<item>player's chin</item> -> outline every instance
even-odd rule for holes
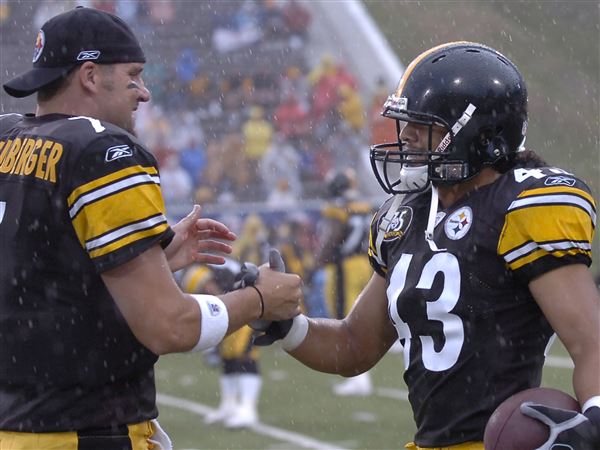
[[[136,136],[137,136],[135,130],[135,111],[132,111],[131,115],[125,120],[124,120],[122,125],[121,127],[130,133]]]

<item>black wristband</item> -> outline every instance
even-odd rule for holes
[[[263,296],[259,289],[254,285],[250,285],[250,287],[254,288],[258,294],[259,296],[261,309],[260,312],[258,319],[260,319],[263,317],[264,313],[264,301]]]

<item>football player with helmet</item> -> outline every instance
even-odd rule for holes
[[[410,448],[483,449],[483,434],[486,422],[496,407],[511,394],[540,385],[545,353],[556,332],[574,360],[573,387],[583,413],[561,411],[542,406],[525,408],[526,413],[553,426],[544,448],[600,449],[600,297],[590,270],[592,241],[596,220],[596,204],[586,184],[571,173],[544,163],[535,153],[523,149],[527,128],[527,89],[519,70],[506,56],[484,45],[468,42],[451,42],[426,50],[409,64],[396,90],[384,104],[383,115],[397,122],[398,141],[371,147],[371,164],[382,188],[391,195],[375,215],[371,227],[369,257],[375,273],[344,320],[296,318],[271,325],[266,337],[282,339],[282,347],[305,365],[320,371],[352,376],[372,368],[398,338],[403,345],[405,377],[417,430]]]
[[[323,272],[325,282],[322,295],[325,297],[329,312],[328,317],[343,319],[350,310],[356,298],[370,279],[372,272],[367,254],[369,229],[373,211],[371,204],[358,198],[356,172],[349,167],[344,170],[333,170],[326,175],[326,182],[329,201],[321,211],[321,229],[319,247],[315,257],[316,267]],[[369,373],[365,372],[335,385],[333,389],[336,395],[345,396],[369,396],[373,390],[372,381]],[[316,273],[314,277],[322,274]]]

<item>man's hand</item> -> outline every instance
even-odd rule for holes
[[[293,319],[287,319],[287,320],[268,322],[265,330],[259,330],[265,332],[253,338],[253,344],[257,346],[267,346],[272,345],[275,341],[284,339],[287,335],[291,328],[293,323]]]
[[[233,288],[239,289],[253,285],[261,294],[264,307],[262,319],[251,322],[250,326],[259,331],[264,331],[271,325],[271,321],[285,320],[300,314],[300,306],[303,296],[301,287],[302,281],[298,275],[285,273],[285,268],[279,250],[271,249],[269,257],[269,264],[264,264],[259,268],[250,263],[245,262]]]
[[[291,329],[294,320],[292,319],[278,321],[258,320],[251,323],[250,326],[254,329],[263,333],[254,338],[253,343],[258,346],[268,346],[274,343],[274,342],[285,338]],[[271,248],[269,256],[269,268],[278,272],[285,272],[285,264],[279,251]]]
[[[249,286],[254,286],[258,279],[259,275],[259,271],[258,267],[254,264],[249,262],[245,262],[242,266],[240,273],[236,276],[236,280],[233,286],[233,290],[242,289]]]
[[[585,415],[574,411],[555,408],[529,402],[526,402],[521,405],[521,412],[525,415],[540,421],[549,427],[550,432],[548,440],[540,447],[535,450],[596,450],[600,449],[600,424],[598,420],[598,416],[599,408],[590,408]]]
[[[216,264],[224,264],[225,258],[214,253],[221,253],[230,254],[232,250],[231,246],[224,241],[234,241],[236,236],[227,226],[216,220],[205,218],[200,218],[201,207],[195,204],[191,213],[171,228],[175,231],[175,236],[165,250],[170,269],[173,273],[193,263]]]

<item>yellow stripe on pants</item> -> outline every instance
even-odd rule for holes
[[[59,432],[37,433],[16,432],[8,431],[0,431],[0,450],[78,450],[78,437],[76,432]],[[154,433],[150,422],[146,421],[138,424],[128,425],[128,434],[131,441],[133,450],[151,450],[153,446],[148,443],[148,438]]]

